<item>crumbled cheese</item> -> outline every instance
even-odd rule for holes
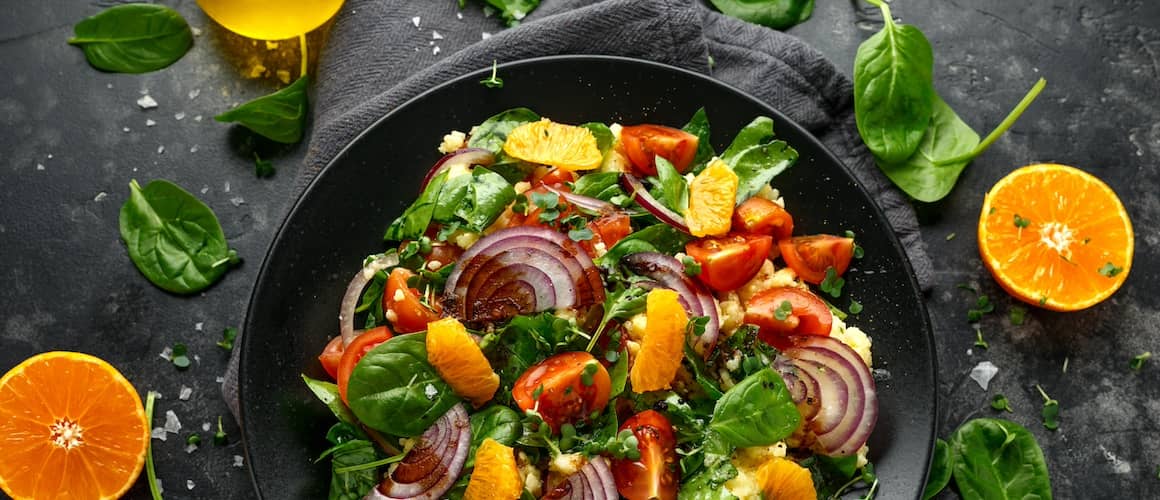
[[[579,453],[572,454],[562,453],[549,462],[549,471],[557,473],[565,477],[577,472],[586,462],[584,455]]]
[[[234,455],[233,458],[233,466],[241,468],[242,467],[244,467],[244,457],[240,455]]]
[[[156,427],[151,430],[151,437],[154,439],[158,439],[165,442],[167,438],[167,434],[164,428],[160,427]]]
[[[734,351],[732,356],[727,360],[724,366],[726,370],[731,372],[736,371],[740,368],[740,364],[742,359],[740,351]]]
[[[406,296],[405,292],[401,289],[396,289],[392,297],[395,302],[400,302],[405,300]]]
[[[627,171],[630,164],[629,159],[614,146],[606,155],[600,168],[600,172],[623,172]]]
[[[737,293],[732,291],[727,293],[717,302],[721,327],[721,331],[727,336],[731,335],[744,321],[745,309]]]
[[[155,121],[151,119],[147,119],[144,124],[148,127],[152,127],[156,125],[156,123]]]
[[[189,444],[188,443],[184,449],[184,450],[187,454],[191,454],[198,449],[198,445],[190,443]]]
[[[872,345],[872,341],[867,334],[857,327],[849,327],[839,318],[835,316],[831,327],[830,336],[843,342],[858,354],[867,365],[868,367],[872,366],[872,356],[871,351]]]
[[[385,318],[393,324],[393,323],[397,322],[398,318],[397,313],[392,309],[387,309],[384,314]]]
[[[432,260],[426,264],[426,267],[431,271],[436,271],[442,267],[442,262],[441,262],[437,260]]]
[[[172,347],[165,347],[158,356],[167,361],[172,361]]]
[[[554,315],[559,318],[570,321],[576,321],[576,311],[570,308],[563,308],[555,310]]]
[[[517,457],[518,469],[521,477],[521,481],[524,485],[524,489],[537,498],[541,495],[542,491],[543,483],[540,470],[534,464],[530,462],[528,457],[522,450]]]
[[[809,288],[797,280],[796,274],[789,267],[777,270],[770,260],[766,259],[763,263],[757,274],[748,282],[740,288],[737,291],[742,303],[747,303],[752,296],[760,292],[771,288],[786,287],[795,287],[807,289]]]
[[[463,231],[458,231],[456,235],[454,235],[453,240],[456,245],[465,250],[469,248],[477,242],[480,237],[479,233]]]
[[[773,188],[769,185],[763,185],[762,187],[754,196],[766,199],[772,201],[780,206],[784,208],[785,204],[784,200],[777,189]]]
[[[462,132],[454,130],[443,136],[441,143],[438,148],[439,152],[446,154],[465,147],[466,143],[466,134]]]
[[[192,392],[192,388],[183,385],[180,390],[179,397],[180,400],[185,401],[189,400],[191,396]]]
[[[603,241],[598,241],[593,245],[593,249],[596,258],[600,258],[607,253],[607,247]]]
[[[526,192],[531,188],[531,184],[525,181],[521,181],[514,184],[513,188],[516,194],[522,194]]]
[[[186,482],[186,486],[188,490],[193,490],[195,487],[195,482],[191,480],[187,480]]]
[[[858,451],[857,453],[856,468],[861,468],[869,463],[868,456],[869,449],[867,445],[863,445]]]

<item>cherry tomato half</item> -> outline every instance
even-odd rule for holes
[[[759,338],[772,346],[783,349],[790,347],[786,335],[810,335],[829,336],[833,319],[832,313],[824,302],[808,290],[793,287],[770,288],[753,296],[745,305],[745,312],[744,322],[759,327]],[[781,310],[785,301],[790,304],[790,312]],[[780,314],[785,319],[777,319]]]
[[[620,139],[623,150],[637,172],[644,175],[656,175],[655,157],[659,155],[672,163],[678,172],[683,173],[690,167],[696,155],[699,141],[698,137],[682,130],[659,125],[645,124],[643,125],[626,126],[621,129]]]
[[[436,262],[440,263],[432,270],[437,270],[452,264],[462,255],[463,250],[456,245],[448,243],[433,243],[431,251],[427,256],[424,265],[431,269],[431,263]]]
[[[338,368],[340,361],[344,351],[341,334],[334,338],[327,343],[322,352],[318,357],[320,363],[332,380],[337,380]]]
[[[381,326],[366,331],[354,338],[344,351],[338,366],[337,383],[340,395],[344,403],[350,404],[347,400],[347,389],[350,376],[358,363],[370,350],[393,337],[391,331],[385,326]]]
[[[610,214],[604,215],[590,221],[586,226],[593,232],[593,238],[579,242],[580,246],[592,257],[596,256],[595,247],[596,243],[603,243],[605,250],[609,249],[622,239],[632,232],[629,216],[621,212],[615,212]]]
[[[534,408],[554,432],[558,432],[561,425],[579,421],[589,417],[593,413],[602,411],[608,403],[611,392],[611,380],[607,371],[591,354],[584,352],[565,352],[553,356],[531,367],[517,379],[512,390],[513,397],[523,412]]]
[[[739,288],[755,276],[760,269],[772,245],[772,237],[767,235],[731,234],[721,237],[709,237],[693,241],[685,245],[686,253],[700,264],[701,271],[697,278],[706,285],[716,291],[725,292]]]
[[[388,277],[383,297],[383,308],[396,331],[400,333],[410,333],[424,330],[429,322],[439,319],[439,311],[430,309],[420,301],[420,291],[407,287],[407,281],[416,274],[404,268],[395,268]],[[433,304],[438,309],[439,303]]]
[[[837,275],[841,276],[848,269],[854,250],[854,239],[825,234],[820,235],[800,236],[778,242],[780,253],[787,265],[794,270],[797,275],[807,282],[814,284],[819,284],[824,280],[827,268],[833,267]]]
[[[735,209],[733,216],[732,223],[734,230],[750,234],[766,234],[771,235],[774,241],[780,241],[791,236],[793,228],[793,218],[783,207],[765,198],[754,197],[745,201]]]
[[[555,188],[566,188],[566,183],[576,181],[576,174],[570,171],[557,168],[539,167],[533,172],[532,185],[535,186],[547,185]]]
[[[640,458],[636,460],[624,459],[613,459],[612,464],[612,471],[619,494],[630,500],[647,500],[651,499],[670,500],[676,499],[680,478],[680,469],[675,448],[676,442],[673,427],[668,419],[662,414],[653,410],[647,410],[631,417],[620,427],[621,431],[629,429],[637,439]]]

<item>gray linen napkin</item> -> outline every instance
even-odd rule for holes
[[[923,289],[930,287],[932,270],[912,207],[875,166],[855,127],[851,82],[818,52],[795,37],[715,13],[693,0],[547,0],[517,28],[505,29],[475,5],[460,11],[453,0],[348,0],[333,27],[318,70],[313,131],[305,165],[299,179],[300,190],[357,134],[395,107],[435,85],[485,66],[494,59],[500,62],[556,54],[604,54],[648,59],[712,75],[769,103],[816,135],[843,163],[879,204],[901,241]],[[223,394],[237,415],[237,350],[227,371]]]

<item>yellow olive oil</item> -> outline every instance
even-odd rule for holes
[[[335,15],[342,4],[344,0],[197,0],[198,4],[209,16],[228,30],[249,38],[261,40],[281,40],[296,37],[316,29]]]

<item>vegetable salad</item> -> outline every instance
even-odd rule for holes
[[[465,133],[450,132],[438,147],[443,154],[423,180],[417,199],[386,229],[387,252],[369,256],[348,287],[340,310],[340,331],[318,358],[333,382],[303,378],[339,420],[326,435],[333,446],[322,455],[333,463],[330,498],[723,498],[816,498],[877,485],[865,446],[878,417],[870,339],[820,296],[840,296],[845,271],[862,252],[851,235],[794,235],[793,217],[770,181],[797,161],[797,151],[774,136],[772,119],[760,116],[742,129],[724,151],[716,152],[709,141],[709,121],[703,108],[681,129],[658,124],[562,124],[521,107],[499,113]]]

